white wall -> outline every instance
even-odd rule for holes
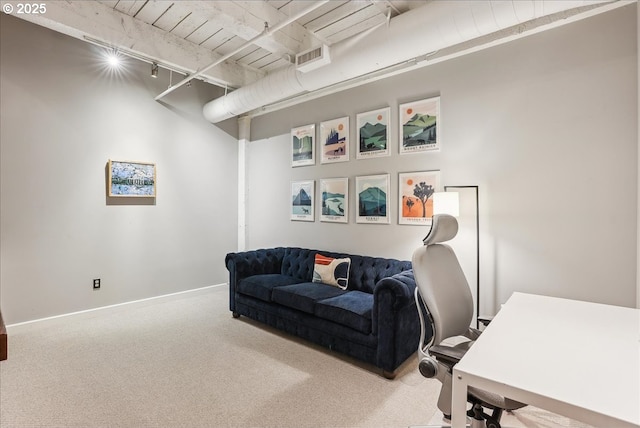
[[[1,29],[1,255],[0,302],[4,319],[8,324],[227,282],[227,274],[223,261],[226,252],[236,250],[237,199],[235,181],[237,174],[237,139],[201,118],[202,104],[219,95],[217,88],[198,82],[178,90],[159,103],[152,99],[168,86],[168,71],[161,70],[159,79],[149,77],[150,65],[129,59],[128,73],[118,78],[105,72],[97,60],[102,49],[2,14]],[[146,161],[157,163],[157,198],[154,204],[117,203],[106,199],[105,165],[109,159]],[[92,290],[92,278],[102,279],[102,289]]]
[[[440,169],[443,185],[478,185],[480,189],[482,313],[492,312],[516,290],[634,307],[636,300],[636,259],[638,139],[636,4],[476,53],[252,119],[252,142],[247,145],[247,248],[291,245],[408,259],[429,228],[397,225],[397,180],[399,172]],[[392,111],[393,156],[374,160],[352,160],[348,163],[290,168],[289,128],[349,115],[351,120],[352,155],[355,148],[355,114],[388,105]],[[343,177],[351,178],[350,224],[289,222],[289,184],[292,180]],[[400,156],[397,152],[398,104],[436,95],[441,95],[442,149],[439,153]],[[392,181],[392,225],[354,224],[354,176],[390,172]]]

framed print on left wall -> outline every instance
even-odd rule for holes
[[[292,167],[315,165],[315,124],[311,124],[291,129]]]
[[[118,161],[108,160],[108,197],[145,197],[156,198],[156,163],[124,161]]]

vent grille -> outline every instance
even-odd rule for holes
[[[296,55],[295,61],[296,67],[300,72],[307,72],[321,67],[330,63],[329,50],[328,46],[322,44],[321,46],[307,50]]]
[[[322,56],[322,47],[319,47],[309,51],[301,54],[296,57],[298,66],[303,65],[306,63],[311,61]]]

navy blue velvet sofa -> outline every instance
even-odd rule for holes
[[[299,248],[281,247],[233,253],[227,255],[224,261],[229,272],[230,308],[234,317],[245,316],[342,353],[378,367],[386,378],[394,378],[396,370],[407,358],[416,352],[420,333],[420,327],[414,296],[415,283],[410,261],[361,256]],[[335,258],[349,257],[351,261],[347,290],[312,281],[316,253]]]

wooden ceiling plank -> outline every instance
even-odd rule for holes
[[[99,2],[113,9],[117,5],[118,1],[119,0],[99,0]]]
[[[146,0],[121,0],[116,4],[115,9],[130,16],[135,16],[138,11],[144,6]]]
[[[212,50],[216,50],[217,48],[236,36],[224,28],[221,29],[221,30],[214,34],[202,43],[201,46]]]
[[[135,18],[139,19],[149,24],[153,24],[162,16],[173,6],[174,2],[172,1],[159,1],[153,0],[146,3],[142,9],[135,15]]]
[[[308,29],[308,24],[328,14],[333,13],[337,9],[350,2],[347,0],[333,0],[312,12],[306,15],[298,21],[304,26],[304,27]]]
[[[260,68],[260,71],[267,72],[265,73],[270,73],[274,71],[290,65],[292,64],[290,62],[286,60],[281,58],[277,58],[274,62],[267,64]]]
[[[328,40],[332,43],[336,43],[338,42],[354,36],[362,32],[384,23],[386,22],[386,18],[381,15],[374,15],[369,18],[359,22],[353,25],[345,27],[338,31],[327,36]]]
[[[175,2],[172,7],[166,10],[164,14],[159,17],[153,24],[156,27],[166,31],[170,31],[175,28],[178,24],[191,14],[191,11],[186,7],[185,2]]]
[[[210,38],[217,33],[223,29],[219,24],[215,22],[207,21],[188,36],[185,38],[195,44],[202,45],[204,41]]]
[[[363,9],[367,8],[371,5],[368,1],[360,0],[355,0],[346,2],[325,14],[304,25],[306,29],[314,33],[318,32],[329,25],[333,25],[338,21],[340,21],[358,12]]]
[[[351,35],[356,34],[382,22],[386,21],[386,16],[373,6],[370,5],[339,20],[337,20],[318,31],[319,35],[329,40],[333,43],[342,40],[348,36],[336,37],[339,34],[346,34],[351,33]],[[355,26],[358,26],[359,31],[355,32],[351,29]],[[366,22],[370,25],[363,25],[362,22]]]

